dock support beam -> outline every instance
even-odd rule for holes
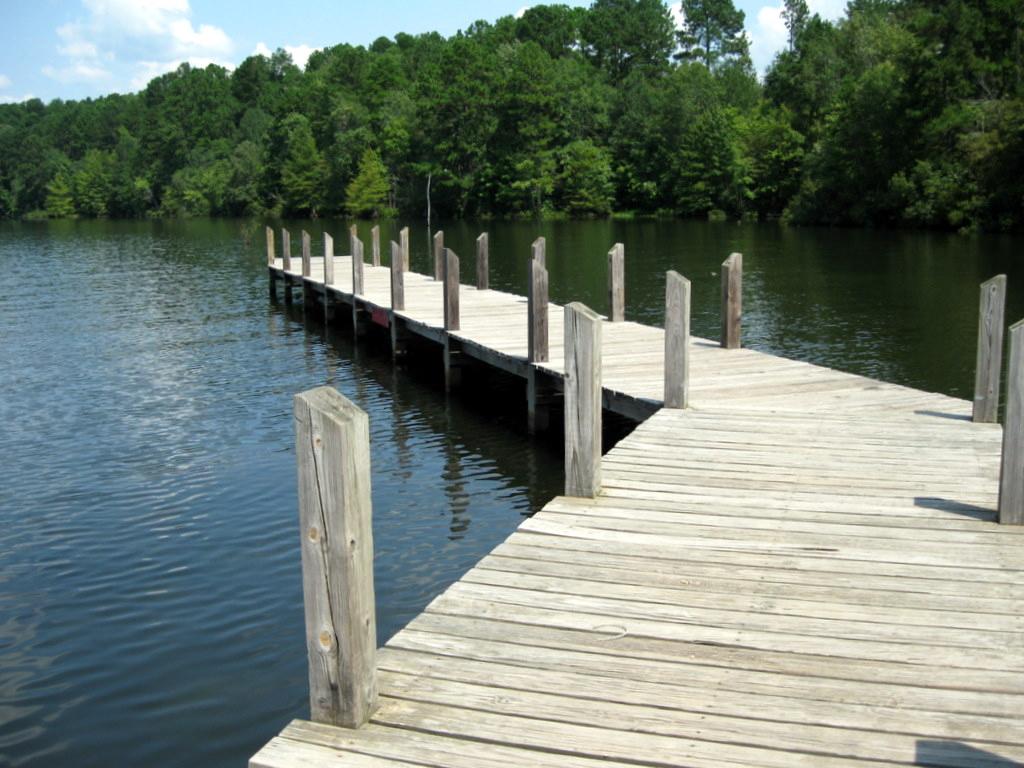
[[[616,243],[608,253],[608,292],[609,296],[608,311],[608,319],[613,322],[619,322],[624,320],[625,297],[624,288],[624,244]]]
[[[380,242],[380,229],[379,225],[374,225],[371,229],[372,266],[378,267],[381,265]]]
[[[391,240],[390,245],[391,261],[390,266],[391,288],[391,298],[390,331],[393,357],[398,357],[403,351],[400,347],[400,338],[398,329],[399,319],[396,313],[405,309],[404,294],[404,252],[403,247]]]
[[[402,228],[399,234],[399,241],[402,249],[403,259],[402,269],[407,273],[410,269],[409,227],[407,226]]]
[[[287,273],[291,268],[291,259],[290,232],[285,228],[281,228],[282,255],[282,270]],[[291,279],[289,275],[285,274],[283,278],[284,298],[286,304],[290,305],[293,301]]]
[[[666,275],[664,388],[664,408],[687,408],[689,383],[690,311],[691,282],[675,271],[669,270]]]
[[[364,294],[364,253],[363,244],[356,234],[356,228],[354,224],[350,229],[350,243],[352,255],[352,311],[353,333],[358,338],[366,332],[365,311],[360,311],[358,297]]]
[[[541,403],[546,399],[541,391],[538,379],[540,375],[535,364],[549,361],[548,329],[548,273],[541,261],[536,258],[536,247],[529,263],[528,294],[528,361],[530,365],[527,372],[528,430],[531,435],[547,428],[549,421],[547,410]]]
[[[333,237],[328,233],[324,231],[323,236],[324,266],[324,282],[323,303],[325,324],[334,319],[334,305],[330,288],[334,281],[334,254]]]
[[[1007,375],[1007,392],[1002,449],[998,511],[998,522],[1005,524],[1024,525],[1024,319],[1009,328],[1009,365]]]
[[[722,264],[721,282],[722,296],[722,309],[721,346],[730,349],[741,348],[742,309],[742,254],[733,253]]]
[[[458,256],[450,249],[444,248],[443,297],[444,304],[443,313],[445,333],[444,338],[444,368],[446,393],[460,384],[460,364],[461,350],[457,341],[452,339],[450,333],[460,329],[460,306],[459,302],[460,278],[460,268]]]
[[[304,604],[308,656],[311,718],[316,722],[356,729],[368,721],[376,705],[376,637],[368,415],[332,388],[322,387],[295,395],[294,406]]]
[[[438,230],[433,237],[433,250],[434,280],[442,280],[443,276],[444,262],[444,234],[442,230]]]
[[[1002,356],[1005,299],[1007,279],[1005,275],[998,275],[982,284],[980,291],[979,322],[977,341],[976,373],[973,406],[973,422],[994,423],[998,422],[998,413]]]
[[[564,408],[565,416],[565,496],[594,498],[601,490],[602,400],[601,359],[602,321],[600,316],[581,303],[574,302],[565,306],[564,334],[565,358]]]
[[[478,290],[487,290],[489,287],[489,234],[486,232],[480,234],[476,240],[476,269],[477,279],[476,286]]]
[[[266,226],[266,241],[268,270],[269,288],[269,297],[271,301],[276,301],[277,296],[276,287],[276,275],[275,271],[276,266],[275,255],[275,241],[274,232],[271,227]]]

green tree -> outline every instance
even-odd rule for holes
[[[351,215],[376,217],[381,215],[387,205],[390,188],[387,169],[376,151],[372,149],[367,149],[360,162],[358,173],[346,189],[346,207]]]
[[[75,207],[80,214],[91,217],[101,217],[107,214],[111,188],[113,159],[111,154],[97,149],[89,149],[74,172],[72,184]]]
[[[666,70],[674,41],[674,29],[668,9],[661,0],[595,0],[580,25],[584,53],[599,67],[608,73],[613,82],[620,82],[634,70],[656,75]]]
[[[787,28],[788,34],[788,44],[790,52],[795,50],[798,38],[805,27],[810,16],[810,12],[806,0],[784,0],[782,10],[782,18]]]
[[[681,0],[681,7],[684,17],[683,25],[678,35],[681,50],[677,56],[683,60],[701,62],[710,70],[729,60],[749,60],[749,45],[744,30],[744,13],[736,8],[732,0]]]
[[[326,180],[326,169],[324,161],[315,143],[308,119],[301,114],[293,113],[284,120],[284,129],[286,137],[285,158],[281,172],[281,179],[284,202],[288,211],[296,214],[317,216],[323,197],[323,191]]]
[[[592,215],[603,216],[610,213],[614,199],[614,188],[612,177],[611,157],[607,151],[587,140],[574,141],[562,149],[560,154],[561,170],[558,177],[558,187],[563,209],[574,215]]]
[[[75,215],[75,210],[70,175],[64,170],[60,170],[47,186],[46,213],[51,218],[69,218]]]

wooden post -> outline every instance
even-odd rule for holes
[[[443,276],[444,260],[444,234],[441,229],[434,234],[433,239],[434,280],[441,280]]]
[[[275,243],[274,232],[271,227],[267,226],[266,229],[266,241],[268,266],[273,267],[275,266]]]
[[[276,287],[276,275],[274,270],[276,269],[275,244],[274,232],[272,228],[268,226],[266,228],[266,240],[268,269],[269,289],[269,297],[271,301],[276,301],[277,296]]]
[[[528,296],[528,359],[531,363],[548,361],[548,274],[542,263],[532,257],[529,263]]]
[[[485,232],[480,234],[476,240],[477,252],[476,264],[477,276],[477,284],[476,286],[478,290],[485,290],[489,288],[489,234]]]
[[[444,327],[446,331],[458,331],[460,326],[459,299],[459,260],[455,252],[445,247],[444,251],[445,259],[443,281],[444,307]]]
[[[1009,328],[1009,365],[1007,373],[1007,393],[1003,435],[998,514],[999,523],[1024,525],[1024,319]]]
[[[730,349],[741,348],[742,309],[742,255],[738,253],[733,253],[723,262],[721,279],[722,303],[721,346]]]
[[[664,408],[688,408],[690,325],[690,306],[691,286],[690,281],[671,269],[666,275],[665,334],[664,385]]]
[[[539,262],[541,266],[546,268],[546,240],[542,235],[534,241],[531,246],[531,259]]]
[[[311,277],[311,238],[308,232],[302,229],[301,236],[302,260],[302,273],[303,277]]]
[[[311,718],[317,722],[356,729],[367,722],[376,704],[376,639],[368,415],[332,388],[321,387],[295,395],[294,408],[304,602],[308,657]]]
[[[393,311],[404,311],[405,307],[404,302],[404,279],[403,260],[404,252],[401,246],[393,241],[391,241],[391,307]]]
[[[281,231],[282,243],[282,251],[283,269],[287,271],[291,269],[291,263],[290,232],[283,227]]]
[[[377,267],[381,266],[380,243],[380,229],[379,225],[374,225],[371,230],[372,263],[373,266]]]
[[[352,234],[351,239],[352,267],[352,291],[353,297],[356,295],[362,295],[364,291],[363,286],[363,245],[361,240],[356,236]],[[355,301],[353,298],[353,306],[355,306]]]
[[[399,234],[403,257],[402,270],[407,273],[410,269],[409,229],[408,226],[402,228]]]
[[[973,413],[973,421],[978,422],[997,423],[998,413],[1004,323],[1004,313],[1007,279],[1005,275],[997,275],[981,285]]]
[[[595,497],[601,489],[602,399],[601,362],[602,318],[580,302],[566,304],[564,325],[565,361],[564,407],[565,419],[565,496]]]
[[[325,287],[334,283],[334,264],[333,260],[334,256],[333,237],[325,231],[323,235],[324,261],[324,277]]]
[[[616,243],[608,253],[608,266],[609,320],[615,322],[624,321],[625,294],[624,289],[624,244]]]

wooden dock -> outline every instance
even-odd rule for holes
[[[1024,528],[998,524],[1003,427],[971,421],[972,403],[694,338],[688,345],[688,408],[664,408],[666,332],[629,322],[604,320],[600,323],[600,381],[604,408],[647,420],[600,459],[594,498],[556,497],[376,653],[375,705],[368,723],[356,730],[296,720],[251,759],[252,768],[304,766],[802,766],[1011,766],[1024,764]],[[293,256],[292,270],[270,264],[272,280],[301,285],[307,297],[385,322],[525,378],[544,372],[542,386],[568,390],[580,364],[576,350],[567,381],[562,308],[548,305],[549,360],[528,363],[528,301],[519,296],[461,286],[458,330],[445,330],[444,280],[404,273],[405,310],[391,312],[391,269],[364,264],[362,293],[352,296],[352,259],[333,256],[334,281],[324,287],[322,259],[306,258],[306,276]]]

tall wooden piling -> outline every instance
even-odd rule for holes
[[[301,548],[311,714],[313,721],[355,729],[367,722],[376,704],[376,636],[368,418],[366,413],[330,387],[322,387],[295,395],[294,406]]]
[[[565,441],[565,495],[592,498],[598,494],[601,488],[602,397],[601,356],[602,321],[600,316],[581,303],[573,302],[564,307],[565,381],[564,385]]]
[[[391,308],[395,311],[404,311],[405,307],[404,296],[404,277],[403,260],[404,252],[401,246],[393,241],[391,241],[391,262],[390,266],[391,274]]]
[[[529,264],[528,293],[527,299],[528,309],[528,360],[532,363],[549,361],[548,328],[548,273],[541,262],[531,257]]]
[[[1024,319],[1009,328],[1009,364],[1007,372],[1007,395],[1003,434],[998,511],[999,523],[1024,525]]]
[[[403,256],[403,262],[402,267],[403,271],[408,272],[410,269],[410,258],[409,235],[409,229],[407,225],[401,229],[399,234],[401,247]]]
[[[455,252],[447,248],[443,250],[445,258],[443,280],[444,310],[444,327],[446,331],[458,331],[460,324],[459,287],[460,289],[459,260]]]
[[[489,288],[489,236],[487,232],[479,234],[476,240],[476,271],[477,279],[476,286],[478,290],[485,290]]]
[[[671,269],[666,275],[664,387],[664,408],[688,408],[691,285],[690,281]]]
[[[381,266],[380,239],[380,229],[379,225],[374,225],[371,230],[372,265],[376,267]]]
[[[364,277],[363,242],[357,237],[353,233],[350,244],[352,256],[352,290],[353,296],[363,294],[364,290],[363,275]]]
[[[272,228],[268,226],[265,226],[266,234],[267,263],[269,267],[276,267],[275,258],[275,241],[274,232]]]
[[[608,313],[609,320],[615,322],[624,321],[625,296],[624,287],[624,244],[617,243],[608,251]]]
[[[301,230],[301,245],[302,273],[303,277],[311,277],[311,237],[307,231]]]
[[[730,349],[741,348],[742,309],[742,253],[733,253],[722,263],[721,284],[721,291],[722,299],[721,346]]]
[[[538,261],[540,265],[546,269],[546,238],[540,235],[531,245],[531,260]]]
[[[291,269],[291,259],[290,232],[285,228],[281,228],[282,254],[283,269],[287,271]]]
[[[440,280],[443,278],[444,260],[444,234],[442,230],[438,230],[433,237],[433,252],[434,274],[434,280]]]
[[[995,423],[998,419],[998,413],[1002,356],[1005,302],[1007,279],[1005,275],[997,275],[980,286],[979,321],[977,343],[976,370],[973,409],[973,421]]]
[[[276,275],[275,271],[276,267],[275,241],[274,232],[272,227],[266,226],[265,230],[266,238],[269,290],[269,297],[272,301],[276,301],[277,296],[276,287]]]
[[[324,231],[323,236],[324,262],[324,269],[325,285],[331,285],[334,283],[334,254],[333,237],[328,233]]]

